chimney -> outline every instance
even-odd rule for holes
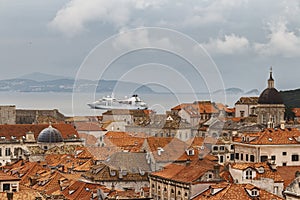
[[[285,128],[285,121],[281,120],[283,121],[280,121],[280,129],[284,130]]]
[[[198,157],[199,157],[199,160],[203,160],[204,156],[204,154],[200,153]]]
[[[276,165],[274,160],[272,160],[268,159],[267,163],[271,169],[271,170],[275,171],[276,169]]]
[[[213,170],[214,175],[215,179],[220,179],[220,166],[217,164],[215,164]]]
[[[189,157],[186,161],[186,166],[189,166],[191,163],[191,161]]]

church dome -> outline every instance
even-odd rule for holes
[[[260,95],[258,100],[258,104],[283,104],[283,102],[282,98],[280,94],[277,90],[278,89],[272,88],[266,88]]]
[[[63,142],[62,134],[58,130],[54,128],[50,125],[49,127],[44,129],[40,132],[38,136],[37,141],[43,143],[56,143]]]

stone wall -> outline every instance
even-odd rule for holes
[[[6,106],[0,106],[0,124],[16,124],[16,107],[13,105],[10,105]]]
[[[16,112],[16,123],[19,124],[24,124],[43,123],[48,123],[50,122],[55,123],[62,122],[65,120],[65,116],[56,109],[50,110],[27,110],[17,109]]]

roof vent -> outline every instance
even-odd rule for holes
[[[158,147],[157,150],[158,155],[160,156],[164,150],[162,147]]]

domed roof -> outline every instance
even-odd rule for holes
[[[261,94],[259,97],[258,102],[258,104],[283,104],[283,101],[281,96],[279,92],[274,88],[266,88]]]
[[[50,125],[49,127],[42,130],[39,134],[37,140],[38,142],[47,143],[54,143],[63,142],[62,134],[58,130],[54,128]]]

